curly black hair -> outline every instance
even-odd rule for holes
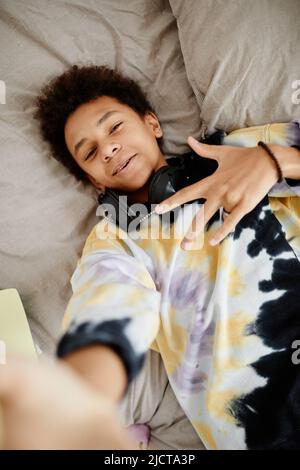
[[[85,173],[75,161],[68,150],[65,142],[64,129],[68,117],[81,105],[102,96],[109,96],[130,107],[142,117],[148,112],[155,112],[146,95],[137,82],[122,74],[117,69],[113,69],[106,66],[83,66],[73,65],[63,73],[49,82],[42,90],[36,101],[37,109],[33,115],[39,122],[42,136],[50,145],[52,156],[66,167],[79,181],[87,181]],[[156,140],[163,154],[163,138],[161,137]]]

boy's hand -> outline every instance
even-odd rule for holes
[[[137,449],[136,445],[127,435],[118,422],[114,407],[110,401],[103,398],[90,387],[74,372],[67,366],[61,363],[35,363],[28,361],[10,361],[9,365],[0,365],[0,433],[3,437],[4,449]]]
[[[261,147],[242,148],[223,145],[219,146],[203,144],[189,136],[188,142],[192,149],[201,156],[218,161],[218,169],[211,175],[194,184],[179,191],[174,195],[162,202],[155,208],[156,212],[161,214],[192,200],[205,197],[206,202],[197,213],[189,229],[181,243],[182,249],[192,249],[192,243],[198,234],[194,229],[201,224],[201,231],[219,208],[223,207],[226,216],[221,227],[210,241],[210,245],[215,245],[222,241],[228,234],[234,230],[237,223],[261,201],[277,181],[277,171],[273,161]],[[273,147],[282,147],[269,145]]]

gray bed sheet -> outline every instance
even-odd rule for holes
[[[52,354],[59,334],[62,317],[71,294],[70,279],[82,250],[86,237],[96,222],[96,191],[91,187],[85,187],[49,155],[49,148],[40,138],[37,124],[33,118],[35,98],[43,84],[72,64],[104,64],[115,66],[138,81],[145,89],[161,121],[164,131],[166,156],[176,155],[188,150],[186,139],[189,134],[201,135],[202,127],[198,105],[187,79],[177,33],[177,26],[167,1],[124,0],[0,0],[0,80],[5,86],[5,98],[0,105],[0,151],[1,159],[0,182],[0,288],[17,288],[25,308],[35,340],[44,353]],[[154,416],[162,421],[169,415],[168,425],[157,426],[152,435],[153,446],[157,448],[175,448],[180,445],[181,428],[171,426],[184,418],[172,393],[163,401],[164,388],[152,387],[153,378],[161,369],[160,358],[150,371],[146,369],[139,378],[139,384],[147,379],[147,386],[139,397],[133,386],[124,409],[124,418],[130,425],[128,411],[134,407],[141,420],[149,417],[150,426]],[[189,423],[185,422],[185,432],[190,433],[190,442],[200,445]],[[163,402],[163,409],[158,409]]]

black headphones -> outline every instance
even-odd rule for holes
[[[201,157],[192,151],[181,156],[168,158],[167,161],[168,165],[161,167],[151,178],[148,193],[148,203],[143,205],[139,204],[128,204],[126,196],[115,190],[107,189],[104,194],[100,194],[98,198],[99,208],[97,214],[114,220],[117,225],[128,233],[131,227],[137,228],[142,219],[151,213],[151,205],[155,205],[161,202],[183,188],[192,184],[210,175],[217,169],[218,163],[214,160]],[[202,142],[214,145],[221,145],[226,134],[222,131],[217,131]],[[168,218],[169,223],[174,221],[174,214]],[[199,204],[206,201],[203,199],[198,199]],[[191,203],[196,201],[189,201]]]

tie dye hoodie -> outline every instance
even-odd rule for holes
[[[112,347],[123,360],[130,382],[141,369],[147,349],[152,348],[161,354],[171,385],[178,400],[202,441],[208,449],[245,449],[300,448],[300,368],[297,351],[300,347],[300,180],[286,180],[274,186],[270,192],[253,211],[247,214],[219,246],[212,247],[207,242],[222,222],[223,213],[221,208],[206,227],[202,248],[184,252],[180,247],[181,237],[175,232],[178,225],[187,229],[198,206],[196,201],[180,209],[174,224],[164,225],[158,215],[153,213],[141,229],[139,238],[135,239],[104,218],[98,223],[87,238],[81,258],[71,279],[73,293],[66,310],[63,327],[64,331],[58,347],[58,356],[62,357],[83,346],[99,343]],[[300,144],[299,122],[286,124],[274,124],[235,131],[224,138],[224,145],[255,146],[259,140],[288,146]],[[145,231],[149,230],[149,219],[160,235],[155,239],[147,238]],[[170,230],[171,238],[164,238],[165,230]]]

